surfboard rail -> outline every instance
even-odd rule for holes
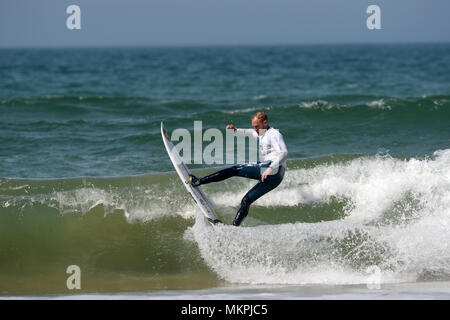
[[[189,170],[182,160],[177,151],[174,145],[170,139],[168,133],[165,128],[163,122],[161,122],[161,133],[162,137],[166,150],[173,165],[177,173],[183,184],[195,202],[209,222],[215,224],[222,222],[218,218],[210,201],[199,187],[193,187],[189,181],[189,175],[191,174]]]

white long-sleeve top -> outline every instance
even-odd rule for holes
[[[254,129],[236,129],[236,133],[251,136],[259,140],[259,145],[260,153],[264,161],[271,161],[270,167],[273,169],[278,169],[279,164],[285,168],[286,168],[286,164],[288,155],[288,151],[282,135],[278,130],[270,127],[266,130],[260,130],[261,134],[260,136]]]

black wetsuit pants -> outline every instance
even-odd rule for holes
[[[251,189],[246,194],[241,201],[241,205],[233,221],[233,226],[239,226],[247,215],[251,204],[263,195],[277,187],[281,182],[284,176],[285,170],[284,166],[279,166],[278,170],[274,169],[272,174],[268,175],[264,182],[261,181],[262,174],[269,166],[271,162],[261,162],[253,164],[246,164],[238,165],[221,170],[199,179],[201,185],[224,180],[234,176],[238,176],[258,180],[259,182]]]

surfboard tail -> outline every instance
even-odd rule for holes
[[[218,219],[214,219],[208,218],[206,219],[211,223],[215,225],[216,224],[222,223],[222,221]]]

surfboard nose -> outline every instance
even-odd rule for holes
[[[162,121],[161,122],[161,133],[169,140],[170,140],[167,132]]]

